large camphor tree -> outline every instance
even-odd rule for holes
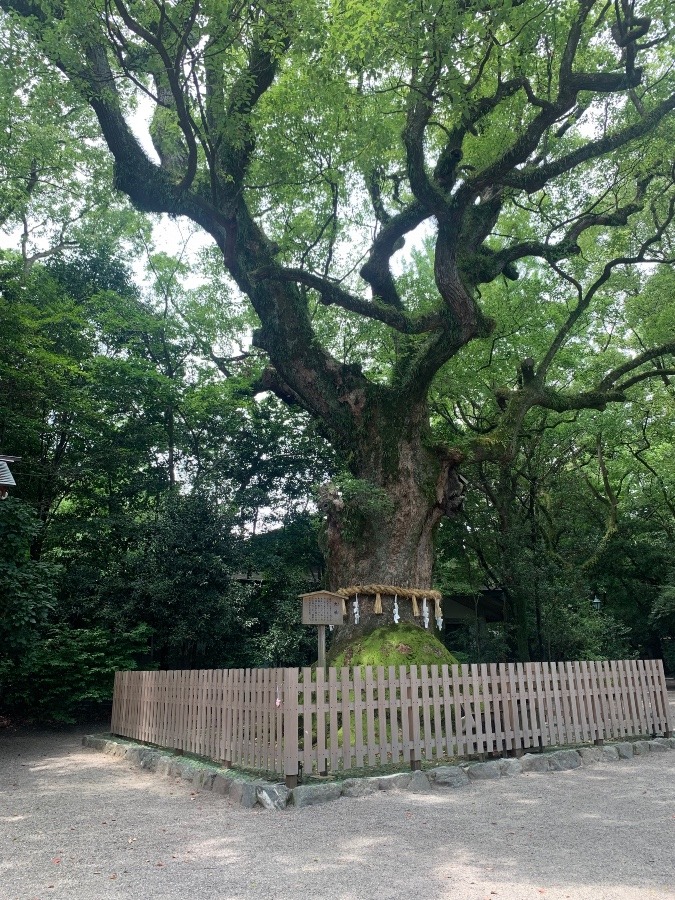
[[[528,412],[541,407],[558,413],[626,401],[633,383],[671,370],[675,341],[608,354],[607,363],[590,358],[609,347],[593,341],[579,367],[569,370],[563,350],[586,332],[600,298],[619,294],[630,267],[668,262],[675,197],[672,155],[675,88],[671,41],[673,12],[660,3],[594,0],[381,0],[266,0],[262,3],[221,0],[0,0],[0,6],[26,29],[43,55],[92,107],[113,158],[116,186],[141,211],[187,217],[211,235],[233,280],[260,320],[252,340],[270,362],[258,385],[309,411],[338,452],[350,477],[324,490],[330,587],[374,583],[431,587],[435,527],[462,504],[461,464],[475,459],[505,462],[514,457]],[[434,439],[428,398],[435,382],[461,372],[462,349],[474,341],[492,341],[499,354],[499,318],[486,313],[482,298],[519,279],[541,285],[544,318],[535,356],[512,361],[513,379],[492,386],[495,423],[488,433],[454,447]],[[139,140],[142,119],[155,147],[152,159]],[[415,247],[418,265],[428,261],[434,277],[416,279]]]

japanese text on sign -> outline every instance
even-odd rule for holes
[[[302,624],[309,625],[340,625],[343,621],[343,602],[340,596],[327,593],[318,593],[314,595],[303,596]]]

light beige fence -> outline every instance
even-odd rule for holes
[[[254,669],[116,673],[111,731],[117,734],[221,760],[226,764],[284,774],[291,783],[301,766],[306,773],[342,770],[400,762],[416,765],[419,761],[617,739],[637,735],[671,734],[672,726],[662,662],[656,660],[509,664],[503,665],[379,667],[329,669],[326,677],[321,669]]]

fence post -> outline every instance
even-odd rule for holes
[[[419,714],[416,702],[414,710],[413,707],[413,693],[412,686],[413,678],[412,669],[415,668],[415,675],[416,677],[416,667],[409,667],[407,681],[408,722],[409,734],[411,744],[410,755],[410,767],[412,771],[417,771],[421,770],[421,759],[416,758],[415,744],[419,741]],[[415,676],[415,682],[416,692],[418,690]]]
[[[298,668],[286,668],[284,672],[283,721],[284,759],[284,772],[286,788],[295,788],[298,783],[298,764],[299,760],[298,741],[299,714],[298,709]]]

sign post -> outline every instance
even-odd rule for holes
[[[318,626],[318,665],[325,669],[326,657],[326,625],[341,625],[343,621],[343,608],[344,600],[341,595],[326,591],[317,591],[300,595],[303,603],[302,614],[302,624]]]

